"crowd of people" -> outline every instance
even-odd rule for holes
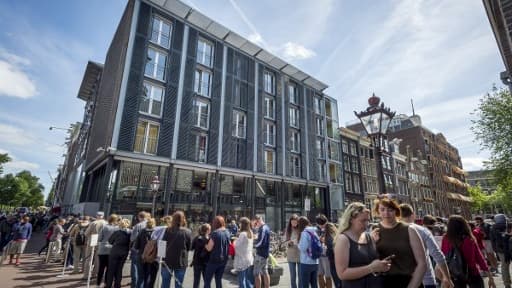
[[[283,235],[290,277],[289,287],[339,288],[394,287],[456,288],[469,287],[495,287],[494,278],[500,273],[506,288],[512,287],[509,268],[512,257],[512,225],[502,213],[489,220],[478,216],[471,222],[458,215],[452,215],[446,221],[429,215],[417,220],[413,207],[384,196],[376,203],[374,211],[370,211],[364,204],[355,202],[348,205],[338,223],[331,223],[325,215],[319,214],[314,219],[294,214],[289,218]],[[21,265],[21,257],[36,225],[46,233],[46,242],[39,252],[45,256],[45,262],[60,262],[76,273],[83,273],[83,279],[95,278],[96,287],[121,287],[123,268],[129,256],[131,287],[154,287],[158,278],[162,288],[169,288],[174,280],[174,287],[183,287],[187,267],[192,269],[194,288],[200,287],[200,283],[209,288],[214,279],[217,288],[222,287],[222,277],[230,259],[238,278],[239,287],[270,287],[269,266],[271,229],[260,215],[251,219],[244,217],[226,222],[223,216],[215,216],[211,224],[205,223],[192,232],[188,227],[185,212],[179,211],[159,219],[152,218],[148,212],[141,211],[131,220],[112,214],[105,219],[104,212],[98,211],[94,218],[88,216],[63,218],[40,215],[33,217],[22,215],[0,218],[0,247],[10,264]],[[165,240],[165,255],[157,256],[159,240]],[[192,250],[194,256],[189,264],[189,254]],[[91,245],[92,240],[97,238],[97,245]],[[372,216],[380,221],[371,223]]]

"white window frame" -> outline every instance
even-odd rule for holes
[[[274,73],[267,70],[264,70],[263,73],[263,87],[265,92],[272,95],[275,95],[275,77]]]
[[[301,143],[300,132],[296,131],[291,131],[290,142],[290,150],[293,152],[300,153],[300,145]]]
[[[212,68],[213,64],[214,52],[214,48],[213,43],[203,38],[199,38],[197,44],[197,48],[196,59],[197,63],[199,63],[207,67]],[[208,48],[210,51],[210,58],[208,63],[207,54],[206,52]],[[199,47],[203,47],[202,51]]]
[[[324,140],[322,139],[316,139],[316,143],[317,157],[321,159],[324,159],[325,157],[325,151]]]
[[[294,107],[289,107],[289,118],[290,126],[292,127],[299,128],[300,126],[300,110]]]
[[[319,176],[319,180],[321,181],[325,181],[326,179],[326,165],[325,161],[319,161],[318,169]]]
[[[289,99],[289,102],[292,104],[299,105],[299,103],[297,87],[294,83],[288,83],[287,87]]]
[[[198,68],[195,70],[194,77],[194,92],[202,96],[210,98],[211,90],[212,78],[213,76],[211,72],[207,70]],[[209,76],[207,80],[208,84],[207,85],[207,91],[203,91],[205,86],[203,84],[205,79],[204,78],[205,74]]]
[[[264,143],[265,145],[274,147],[275,146],[275,142],[276,128],[274,123],[269,122],[265,122],[264,127]]]
[[[160,129],[160,125],[158,123],[144,119],[140,119],[137,123],[137,128],[141,122],[145,123],[145,130],[144,134],[143,139],[144,142],[142,151],[135,151],[135,146],[134,148],[134,152],[137,153],[141,153],[145,154],[154,155],[157,153],[158,149],[158,145]],[[155,149],[154,153],[150,153],[147,151],[148,149],[149,136],[150,126],[155,126],[159,129],[158,130],[157,136],[155,142]],[[137,132],[135,135],[135,141],[137,141]]]
[[[315,113],[321,115],[322,113],[322,99],[320,97],[316,96],[314,96],[314,109]]]
[[[237,110],[233,110],[233,114],[232,125],[233,125],[232,130],[232,136],[238,138],[244,139],[246,138],[246,134],[247,118],[245,113],[241,111]],[[240,125],[240,120],[243,120],[243,127],[238,126]],[[242,128],[242,135],[238,135],[240,134],[240,129]]]
[[[269,119],[274,120],[275,118],[275,101],[273,97],[264,96],[264,105],[263,109],[264,113],[264,117]]]
[[[144,68],[144,75],[153,79],[154,79],[165,82],[165,81],[167,74],[166,72],[167,68],[168,57],[167,53],[166,53],[159,49],[152,47],[148,47],[147,53],[146,56],[146,62]],[[165,55],[165,59],[163,75],[161,79],[159,78],[158,77],[158,72],[159,62],[162,55]],[[152,61],[150,60],[149,59],[149,51],[151,50],[155,52],[155,60],[153,65],[151,71],[147,71],[148,64]],[[146,73],[150,72],[150,74]]]
[[[273,150],[264,149],[264,169],[265,173],[270,174],[275,174],[275,166],[276,162],[275,155],[275,151]],[[269,169],[269,161],[268,156],[269,154],[272,155],[271,169]]]
[[[290,168],[291,176],[294,177],[301,177],[301,160],[299,156],[297,155],[290,155]],[[297,164],[299,165],[296,165]]]
[[[208,136],[205,134],[198,134],[194,136],[196,136],[195,144],[195,152],[194,150],[195,156],[195,160],[200,163],[206,163],[207,159],[208,143]],[[200,149],[199,150],[201,138],[205,137],[205,142],[204,151],[203,160],[201,160]]]
[[[322,119],[319,117],[317,117],[316,120],[316,134],[319,136],[324,136],[325,130],[323,124],[323,119]]]
[[[197,98],[193,100],[193,114],[195,117],[193,125],[196,127],[208,130],[209,126],[209,120],[210,106],[209,102],[199,99],[198,100]],[[207,107],[206,123],[206,127],[202,126],[201,125],[202,111],[201,113],[203,107]]]
[[[152,17],[152,28],[150,37],[149,41],[155,44],[167,49],[170,48],[172,29],[173,28],[170,21],[165,20],[161,17],[154,15]],[[164,24],[168,25],[169,27],[168,43],[165,44],[167,45],[162,45],[161,40],[162,42],[162,29]],[[156,41],[157,42],[153,41],[153,35],[154,31],[158,33]],[[159,21],[158,24],[159,25],[158,29],[154,29],[155,20]]]
[[[149,81],[144,81],[143,86],[143,91],[141,97],[145,97],[149,99],[148,106],[148,111],[141,111],[142,105],[139,105],[139,112],[143,114],[152,116],[160,118],[162,116],[163,110],[163,106],[165,95],[165,89],[162,85],[157,85]],[[158,114],[153,113],[153,107],[154,97],[154,92],[155,88],[161,90],[162,92],[160,102],[160,113]],[[149,89],[146,89],[146,85],[149,86]]]

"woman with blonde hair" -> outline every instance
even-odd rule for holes
[[[111,214],[108,219],[108,223],[103,226],[99,234],[98,243],[98,257],[99,261],[97,278],[96,280],[97,286],[100,286],[104,278],[106,278],[106,271],[108,266],[109,260],[109,256],[111,251],[112,245],[108,241],[112,234],[119,229],[118,225],[119,217],[117,214]]]
[[[243,216],[240,220],[240,227],[239,236],[235,243],[235,249],[234,268],[238,273],[238,280],[240,288],[252,288],[252,285],[249,280],[250,266],[252,266],[254,260],[252,252],[253,244],[253,234],[251,229],[250,220]]]
[[[110,236],[108,241],[112,246],[109,257],[108,264],[106,282],[106,288],[111,288],[113,284],[113,288],[120,288],[122,279],[122,271],[129,252],[131,231],[129,228],[131,224],[131,221],[127,219],[122,219],[119,223],[119,230],[116,231]]]
[[[413,288],[420,287],[427,268],[425,252],[422,241],[417,231],[411,226],[398,220],[401,214],[399,205],[393,200],[385,196],[376,203],[375,211],[381,219],[378,228],[374,230],[377,251],[381,259],[390,259],[392,263],[390,270],[383,277],[384,287],[400,288],[404,287]]]
[[[342,288],[365,288],[367,287],[382,288],[382,278],[376,273],[387,272],[390,268],[390,260],[380,260],[373,241],[369,234],[365,232],[369,222],[370,210],[366,208],[364,204],[358,202],[354,202],[349,205],[341,217],[339,225],[339,232],[334,250],[336,272],[338,276],[342,281]]]

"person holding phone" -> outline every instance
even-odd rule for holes
[[[387,259],[379,260],[374,241],[366,231],[369,221],[370,210],[366,208],[363,203],[355,202],[349,205],[342,216],[339,225],[339,231],[334,248],[334,252],[336,272],[338,276],[342,281],[342,288],[365,288],[369,287],[376,288],[383,288],[381,273],[390,271],[391,265],[390,255]]]
[[[400,215],[400,206],[393,200],[385,196],[378,201],[375,210],[381,219],[378,227],[371,233],[376,243],[376,247],[380,258],[391,260],[391,268],[383,277],[383,282],[384,288],[416,288],[421,286],[423,278],[427,268],[426,259],[423,243],[418,233],[413,227],[397,220]]]
[[[287,244],[287,259],[289,267],[290,272],[291,288],[296,288],[301,286],[300,283],[297,285],[298,274],[300,263],[300,252],[298,246],[299,231],[298,230],[298,222],[299,216],[296,214],[292,214],[289,219],[287,227],[285,233],[285,240]]]

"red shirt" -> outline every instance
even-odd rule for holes
[[[477,242],[478,246],[481,249],[479,250],[484,250],[485,246],[483,242],[484,236],[484,235],[480,228],[478,227],[476,227],[472,232]]]
[[[465,237],[460,248],[462,254],[467,264],[472,275],[477,275],[482,271],[489,271],[489,268],[483,256],[482,255],[481,251],[478,247],[476,242],[470,237]],[[441,249],[443,253],[447,256],[452,247],[451,243],[449,241],[445,235],[442,240],[442,244]]]

